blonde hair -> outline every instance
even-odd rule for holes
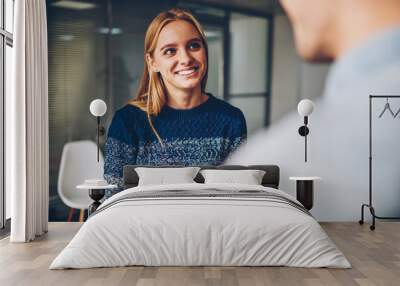
[[[144,46],[144,69],[136,96],[128,103],[137,107],[146,112],[150,126],[160,143],[163,144],[161,139],[152,122],[151,115],[157,116],[161,111],[166,101],[166,95],[167,93],[165,85],[161,76],[159,73],[152,71],[146,59],[146,55],[148,54],[152,56],[156,46],[161,30],[169,23],[179,20],[183,20],[188,22],[194,26],[199,34],[203,45],[205,48],[207,62],[206,71],[201,81],[201,90],[204,94],[207,81],[208,73],[208,48],[204,32],[200,24],[190,12],[178,8],[174,8],[168,11],[160,13],[150,24],[146,32]]]

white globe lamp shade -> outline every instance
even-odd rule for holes
[[[103,100],[99,99],[94,99],[90,104],[90,111],[93,116],[99,117],[103,116],[106,112],[107,110],[107,106],[105,102]]]
[[[314,103],[310,100],[308,99],[304,99],[300,101],[297,108],[298,109],[298,113],[303,117],[308,116],[313,112],[314,108]]]

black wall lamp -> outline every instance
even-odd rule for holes
[[[297,106],[298,112],[304,119],[304,125],[299,128],[298,130],[299,134],[305,138],[305,162],[307,162],[307,137],[310,131],[307,125],[308,125],[308,116],[313,112],[314,108],[314,104],[311,100],[307,99],[302,99]]]
[[[90,107],[89,107],[91,114],[97,118],[97,162],[99,162],[99,137],[105,134],[105,128],[102,126],[100,126],[100,118],[105,114],[107,110],[107,106],[105,102],[103,100],[99,99],[95,99],[90,103]]]

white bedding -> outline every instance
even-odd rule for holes
[[[115,203],[120,198],[135,192],[173,190],[200,190],[216,188],[220,190],[259,190],[276,193],[297,202],[293,197],[279,190],[260,186],[232,184],[193,184],[135,187],[117,194],[107,200],[99,207],[100,211],[86,222],[72,240],[50,265],[50,269],[103,267],[135,265],[156,266],[192,266],[196,265],[241,266],[283,266],[349,268],[350,264],[341,252],[330,239],[313,217],[288,204],[255,198],[237,198],[233,197],[219,198],[208,197],[162,198],[127,200]]]

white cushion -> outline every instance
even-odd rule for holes
[[[155,185],[176,184],[195,183],[194,179],[201,168],[197,167],[164,168],[138,167],[134,169],[138,175],[139,179],[138,185],[140,186]]]
[[[231,183],[244,184],[257,185],[261,185],[263,177],[266,172],[261,170],[226,170],[210,169],[208,170],[204,170],[200,171],[205,180],[205,183]]]

